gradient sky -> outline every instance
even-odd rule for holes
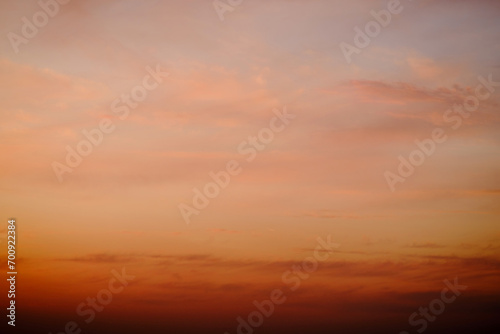
[[[18,221],[19,290],[19,322],[37,330],[59,332],[69,320],[81,321],[73,309],[81,302],[107,285],[111,270],[124,268],[137,278],[86,328],[87,332],[115,332],[169,329],[180,332],[235,333],[236,318],[255,310],[251,302],[268,298],[271,290],[282,287],[281,274],[313,253],[317,237],[331,236],[341,246],[256,332],[366,333],[410,331],[409,315],[438,296],[445,279],[458,279],[469,288],[426,332],[478,323],[490,327],[498,313],[500,261],[500,154],[499,117],[500,87],[455,131],[443,119],[444,112],[473,93],[480,75],[500,82],[500,1],[401,1],[404,8],[348,65],[339,47],[340,42],[353,43],[355,25],[361,27],[371,20],[370,11],[385,9],[387,1],[269,0],[245,1],[220,20],[210,1],[72,0],[15,54],[7,37],[0,39],[0,200],[2,245],[5,241],[7,219],[13,217]],[[268,125],[274,110],[285,108],[297,117],[251,162],[242,163],[243,171],[187,226],[179,212],[178,203],[190,203],[194,187],[201,188],[210,181],[209,172],[223,170],[229,160],[245,161],[237,149],[239,144]],[[417,147],[414,141],[429,138],[436,127],[444,128],[448,137],[413,175],[391,192],[384,177],[385,170],[396,171],[400,154],[406,157]],[[83,139],[82,130],[96,128],[102,119],[111,119],[117,128],[60,183],[51,168],[54,161],[64,162],[67,144],[73,148]],[[147,68],[158,64],[171,75],[122,121],[112,111],[110,103],[142,82]],[[23,16],[30,17],[41,8],[32,0],[0,2],[0,36],[20,32]]]

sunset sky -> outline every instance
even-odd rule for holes
[[[252,302],[269,299],[271,291],[282,288],[287,298],[254,333],[417,333],[418,326],[409,325],[410,315],[439,297],[447,279],[468,286],[424,332],[483,333],[497,325],[500,308],[500,134],[500,2],[491,0],[401,0],[399,13],[347,62],[340,43],[355,45],[355,26],[363,30],[373,14],[388,8],[388,1],[280,0],[246,0],[224,12],[222,21],[212,1],[136,0],[74,0],[58,6],[58,12],[30,38],[22,37],[23,17],[30,21],[41,8],[37,1],[0,1],[0,163],[1,246],[5,250],[8,218],[17,219],[18,290],[17,333],[24,327],[34,333],[62,333],[67,322],[76,321],[84,333],[237,333],[238,319],[256,310]],[[234,159],[242,171],[186,224],[178,205],[192,206],[194,192],[213,180],[208,173],[222,171]],[[88,325],[75,310],[79,304],[108,286],[113,270],[123,271],[136,277]],[[314,254],[319,239],[329,237],[339,245],[294,292],[281,278],[284,273]],[[79,165],[58,179],[53,162],[66,166],[67,147],[74,149],[86,138],[82,132],[97,129],[104,121],[114,127]],[[386,172],[397,174],[401,155],[405,160],[438,128],[446,136],[404,182],[389,186]],[[240,147],[269,126],[275,116],[285,111],[294,116],[250,162]],[[156,86],[121,119],[116,105],[145,81]],[[452,108],[478,99],[477,111],[461,114]],[[159,69],[165,75],[157,82],[150,73]],[[13,47],[12,33],[26,39]],[[0,260],[4,269],[7,263],[5,251]],[[3,279],[1,295],[9,289]]]

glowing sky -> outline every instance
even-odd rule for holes
[[[457,277],[470,288],[427,332],[480,320],[489,325],[499,310],[500,236],[500,154],[499,117],[500,85],[455,129],[442,115],[474,94],[481,77],[500,83],[499,1],[400,1],[404,9],[348,64],[339,46],[343,42],[354,45],[354,26],[362,27],[373,18],[369,13],[387,8],[387,1],[271,0],[247,0],[219,19],[211,1],[71,0],[16,53],[7,37],[0,39],[0,197],[2,245],[5,241],[7,218],[18,220],[20,292],[24,321],[38,318],[38,329],[59,332],[70,319],[81,321],[73,309],[83,300],[106,286],[112,269],[125,268],[137,278],[87,328],[91,333],[112,332],[122,324],[132,331],[170,329],[182,332],[235,333],[236,318],[253,311],[252,301],[269,298],[269,292],[282,286],[281,274],[313,253],[317,237],[331,236],[340,246],[301,286],[256,333],[332,331],[410,331],[408,315],[440,294],[445,279]],[[179,203],[191,204],[194,187],[201,189],[210,179],[209,172],[223,170],[230,159],[241,162],[242,172],[187,225],[179,211]],[[84,137],[81,131],[95,129],[104,118],[117,127],[60,183],[52,167],[54,161],[65,163],[66,145],[75,148]],[[406,181],[390,189],[383,173],[397,171],[400,155],[406,158],[418,147],[414,141],[430,138],[435,128],[444,128],[447,138]],[[170,74],[122,121],[110,104],[142,83],[148,68],[158,66]],[[296,117],[249,163],[238,151],[238,145],[268,126],[276,111],[285,108]],[[21,34],[22,16],[30,17],[41,9],[36,1],[0,2],[0,35]]]

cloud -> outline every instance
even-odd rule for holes
[[[134,261],[136,257],[124,255],[110,254],[102,253],[100,254],[91,254],[83,256],[78,257],[66,258],[61,258],[57,260],[62,261],[75,262],[90,263],[97,263],[95,264],[104,263],[128,263]]]
[[[317,211],[313,211],[295,214],[294,216],[297,217],[310,217],[317,218],[336,219],[357,219],[362,218],[358,215],[352,214],[340,213],[332,212],[328,210],[319,210]]]
[[[415,242],[411,244],[404,247],[411,248],[432,248],[430,249],[442,248],[446,247],[446,246],[435,243],[429,242],[417,243],[419,242]]]
[[[452,88],[447,88],[443,87],[433,89],[417,86],[411,83],[403,82],[388,83],[388,82],[372,80],[352,80],[344,86],[350,88],[358,92],[365,102],[372,102],[390,104],[396,104],[403,105],[414,102],[443,102],[448,105],[452,105],[461,102],[466,96],[467,90],[457,85]]]
[[[436,64],[434,60],[429,58],[415,57],[410,57],[406,59],[408,64],[413,72],[418,76],[427,79],[434,79],[439,78],[446,74],[444,69]]]

